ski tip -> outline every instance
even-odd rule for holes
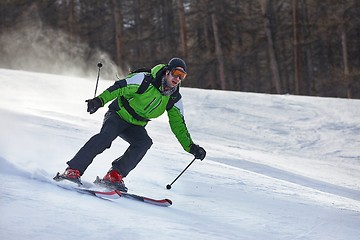
[[[167,201],[170,207],[172,205],[172,201],[169,199],[165,199],[166,203]]]
[[[144,198],[143,201],[151,204],[164,207],[168,207],[172,205],[172,201],[169,199],[164,199],[158,200],[146,198]]]
[[[149,202],[155,205],[166,207],[168,207],[172,205],[172,201],[169,199],[161,199],[163,200],[158,200],[151,202]]]
[[[53,180],[58,181],[60,180],[60,174],[61,173],[57,172],[56,176],[53,177]]]

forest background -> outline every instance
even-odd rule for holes
[[[165,63],[174,56],[183,58],[188,64],[188,76],[181,85],[188,87],[266,93],[353,98],[360,98],[360,0],[162,0],[0,0],[0,67],[54,73],[58,74],[96,76],[97,69],[96,65],[100,60],[104,65],[101,76],[108,79],[122,78],[132,69],[143,67],[151,67],[159,63]]]

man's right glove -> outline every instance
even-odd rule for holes
[[[102,107],[103,104],[100,98],[98,97],[94,97],[96,98],[86,100],[85,102],[87,102],[87,112],[89,112],[91,114],[95,113],[100,107]]]
[[[193,154],[196,159],[204,160],[203,159],[205,158],[206,154],[206,153],[205,149],[199,146],[200,145],[192,144],[190,147],[190,153]]]

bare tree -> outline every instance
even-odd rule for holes
[[[312,38],[311,40],[311,35],[310,28],[308,22],[308,14],[306,0],[300,0],[301,10],[301,22],[304,24],[301,24],[301,31],[303,38],[302,44],[303,46],[303,50],[305,55],[304,59],[305,63],[306,71],[303,71],[306,73],[306,77],[304,77],[304,83],[306,80],[307,86],[307,90],[306,95],[313,95],[316,91],[316,89],[314,79],[313,64],[313,60],[311,57],[311,45],[313,42]]]
[[[301,56],[300,35],[300,29],[299,24],[300,26],[299,15],[298,4],[298,0],[293,0],[293,34],[294,54],[294,69],[295,89],[295,93],[299,95],[300,94],[302,93],[302,67]]]
[[[267,38],[268,46],[268,50],[270,63],[270,67],[271,69],[273,82],[275,86],[276,91],[278,94],[281,93],[281,81],[279,71],[278,63],[276,57],[275,49],[274,47],[273,36],[271,28],[270,16],[272,15],[271,8],[269,0],[259,0],[260,2],[262,12],[264,21],[264,27]]]
[[[180,30],[180,34],[182,50],[182,55],[186,62],[188,54],[187,41],[187,35],[186,28],[185,15],[184,4],[183,0],[178,0],[177,3],[178,10],[179,16]]]
[[[219,76],[221,85],[221,89],[225,90],[227,86],[226,84],[225,75],[224,63],[223,52],[221,46],[219,33],[216,20],[216,16],[215,13],[211,13],[211,18],[212,22],[213,32],[215,44],[215,53],[218,64]]]
[[[121,11],[121,4],[120,2],[116,0],[112,0],[113,8],[114,24],[115,30],[114,28],[115,36],[115,42],[116,62],[122,71],[124,71],[126,67],[126,64],[124,63],[125,59],[123,37],[122,31],[123,25],[123,17]]]

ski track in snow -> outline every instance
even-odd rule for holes
[[[85,79],[11,70],[0,69],[0,83],[2,87],[0,98],[0,190],[0,232],[5,239],[65,239],[72,238],[95,239],[324,239],[359,239],[360,211],[360,100],[355,100],[273,95],[182,88],[187,125],[195,142],[205,147],[208,153],[205,161],[196,161],[173,186],[170,191],[164,188],[188,165],[192,157],[183,151],[172,134],[165,116],[151,122],[147,129],[154,142],[153,146],[140,164],[124,181],[132,192],[155,198],[170,198],[174,204],[168,209],[124,199],[112,202],[58,188],[52,178],[57,172],[65,170],[65,164],[92,135],[98,132],[106,109],[102,109],[92,115],[87,115],[84,100],[90,97],[94,82]],[[96,158],[83,177],[84,181],[91,182],[106,172],[113,160],[124,152],[128,145],[119,139],[114,141],[112,148]],[[98,89],[106,89],[112,82],[101,80]]]

